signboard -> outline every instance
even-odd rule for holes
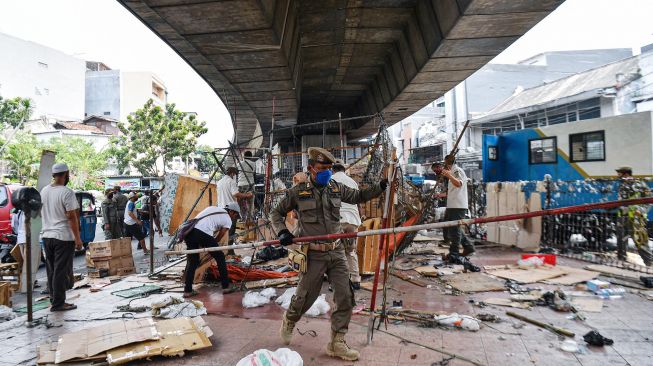
[[[481,161],[467,161],[465,162],[459,162],[459,166],[464,170],[477,170],[481,169]]]
[[[141,177],[107,177],[105,180],[105,189],[112,188],[116,186],[120,186],[123,191],[141,188]]]

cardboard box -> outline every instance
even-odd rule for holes
[[[131,238],[122,238],[120,239],[116,239],[98,242],[89,243],[88,250],[92,259],[103,259],[117,257],[127,256],[131,256],[132,252],[131,247]]]
[[[126,274],[126,272],[133,273],[135,270],[133,259],[130,254],[130,256],[124,256],[101,260],[95,259],[94,262],[96,269],[106,269],[109,271],[109,275],[116,275],[120,272]]]

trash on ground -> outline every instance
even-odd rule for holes
[[[607,338],[602,335],[597,331],[594,330],[589,332],[583,336],[583,340],[589,344],[589,345],[603,347],[601,346],[607,345],[611,345],[615,342],[611,339]]]
[[[579,350],[578,344],[574,341],[569,339],[562,342],[560,349],[566,352],[574,353],[577,353]]]
[[[269,303],[272,297],[276,296],[276,291],[271,288],[267,288],[260,292],[253,291],[249,291],[243,296],[242,300],[242,304],[244,308],[252,308],[262,306]]]
[[[519,259],[517,262],[518,267],[522,269],[526,269],[543,266],[544,265],[544,261],[543,259],[536,256],[532,256],[524,259]]]
[[[456,313],[453,313],[449,315],[436,315],[434,318],[438,324],[472,331],[478,331],[480,328],[480,320],[470,316],[464,315],[460,315]]]
[[[171,319],[181,317],[195,317],[207,314],[207,310],[201,301],[185,299],[178,296],[170,296],[162,300],[151,304],[152,314],[154,317]]]
[[[272,365],[295,366],[303,366],[303,360],[298,353],[287,348],[280,348],[273,352],[266,349],[261,349],[257,350],[243,358],[235,366],[267,366]]]
[[[16,315],[10,307],[4,305],[0,305],[0,321],[7,321],[16,318]]]
[[[321,294],[314,303],[308,310],[305,315],[312,317],[316,317],[325,314],[330,310],[330,306],[326,300],[326,294]],[[293,287],[288,289],[280,296],[274,301],[284,309],[287,310],[290,304],[292,298],[296,292],[297,288]]]

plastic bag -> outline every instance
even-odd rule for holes
[[[242,304],[244,308],[252,308],[262,306],[269,303],[272,297],[276,296],[276,291],[271,288],[267,288],[260,292],[249,291],[245,295],[242,300]]]
[[[0,305],[0,321],[7,321],[16,318],[16,315],[11,308],[4,305]]]
[[[480,328],[480,321],[477,319],[470,316],[464,315],[460,315],[456,313],[453,313],[449,315],[443,315],[435,316],[435,320],[440,324],[457,328],[460,328],[472,331],[478,331]]]
[[[280,348],[273,352],[266,349],[259,349],[240,360],[235,366],[267,366],[272,365],[295,366],[303,366],[303,360],[298,353],[287,348]]]
[[[322,294],[317,298],[315,302],[311,307],[306,313],[306,315],[312,317],[316,317],[326,313],[330,310],[330,306],[326,300],[326,295]],[[280,296],[275,300],[276,303],[286,310],[287,310],[289,306],[293,296],[295,295],[297,288],[293,287],[288,289]]]
[[[543,265],[544,265],[544,263],[543,259],[535,256],[524,259],[519,259],[517,263],[520,268],[528,269],[529,268],[539,267]]]

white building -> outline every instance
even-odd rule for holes
[[[86,93],[85,116],[102,116],[125,122],[127,121],[127,116],[139,109],[146,103],[148,99],[152,99],[156,105],[164,107],[167,100],[167,91],[165,85],[161,79],[151,72],[130,72],[119,70],[112,70],[102,63],[94,62],[87,62],[86,81]]]
[[[7,98],[21,97],[31,99],[34,105],[33,118],[44,116],[80,121],[84,118],[85,79],[85,61],[81,60],[57,50],[32,42],[23,40],[9,35],[0,33],[0,96]]]

